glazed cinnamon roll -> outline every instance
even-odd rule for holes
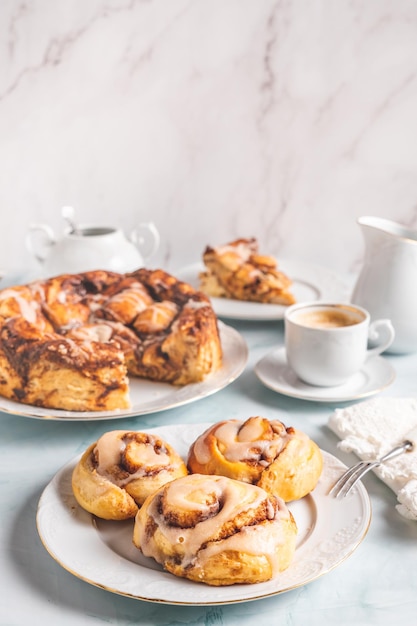
[[[292,427],[287,428],[283,423],[277,420],[269,420],[259,415],[243,421],[232,419],[219,422],[210,427],[195,440],[189,451],[187,464],[190,472],[195,473],[222,475],[260,486],[270,493],[278,495],[286,502],[302,498],[315,488],[322,471],[323,461],[320,449],[306,434]]]
[[[72,477],[72,488],[76,499],[83,508],[96,516],[104,519],[119,520],[133,518],[148,495],[152,493],[167,482],[187,474],[185,463],[175,450],[166,442],[157,436],[140,432],[119,430],[107,432],[87,449],[74,469]]]
[[[170,482],[148,497],[135,518],[133,541],[145,556],[153,558],[172,574],[192,580],[218,586],[239,583],[256,583],[268,580],[289,566],[294,555],[297,529],[294,519],[283,501],[258,487],[222,476],[212,476],[193,474]]]

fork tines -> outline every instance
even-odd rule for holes
[[[360,479],[373,464],[372,463],[361,461],[344,472],[342,475],[333,486],[329,492],[329,495],[337,498],[341,498],[346,496]]]

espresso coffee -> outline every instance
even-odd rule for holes
[[[328,307],[330,308],[313,308],[298,311],[292,316],[292,320],[296,323],[310,328],[327,329],[351,326],[362,322],[364,318],[359,315],[357,311],[351,311],[347,308],[345,309]]]
[[[285,330],[285,351],[289,369],[304,383],[315,386],[328,387],[342,385],[360,371],[370,357],[381,354],[391,343],[395,334],[391,322],[383,319],[375,320],[370,324],[370,315],[365,309],[347,303],[312,302],[292,305],[286,311],[284,316]],[[368,342],[371,337],[374,347],[368,349]]]

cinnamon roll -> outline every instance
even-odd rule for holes
[[[148,497],[135,518],[133,541],[145,556],[153,558],[172,574],[195,581],[217,586],[268,581],[289,566],[294,556],[297,529],[295,521],[284,502],[279,498],[269,494],[259,487],[225,477],[193,474],[170,482]]]
[[[185,463],[175,450],[165,441],[157,436],[140,432],[119,430],[105,433],[85,451],[74,469],[72,477],[72,488],[76,499],[81,507],[100,518],[114,520],[132,519],[147,496],[169,481],[187,474],[187,469]]]
[[[259,415],[243,421],[232,419],[219,422],[211,426],[194,441],[190,448],[187,463],[190,472],[195,473],[223,475],[257,485],[270,493],[278,495],[286,502],[302,498],[314,489],[322,472],[323,460],[319,447],[303,432],[291,427],[287,427],[278,420],[269,420]]]

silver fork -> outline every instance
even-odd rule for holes
[[[345,471],[333,486],[329,492],[329,495],[339,498],[347,496],[356,483],[369,471],[379,466],[385,462],[413,449],[414,445],[410,440],[406,440],[394,448],[380,458],[374,461],[361,461]]]

